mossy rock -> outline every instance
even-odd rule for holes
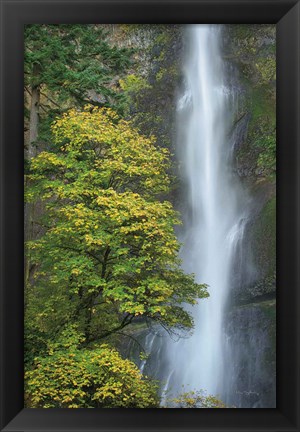
[[[227,56],[236,66],[239,72],[239,113],[249,116],[247,135],[236,149],[236,171],[240,177],[253,182],[260,178],[274,179],[276,168],[276,135],[275,131],[276,125],[276,38],[274,25],[230,25],[228,28],[230,37],[227,46]]]
[[[259,178],[266,178],[273,181],[276,170],[276,108],[275,101],[269,91],[268,86],[264,86],[257,88],[247,89],[248,98],[244,108],[249,117],[248,128],[246,137],[240,145],[236,154],[236,161],[237,171],[241,177],[253,177],[255,182]]]
[[[260,272],[262,277],[271,279],[276,271],[276,197],[272,196],[266,203],[257,218],[254,225],[252,250],[254,251],[254,259],[256,267]]]

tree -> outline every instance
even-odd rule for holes
[[[120,110],[123,104],[124,95],[117,88],[118,77],[122,75],[130,63],[131,51],[123,48],[118,48],[109,43],[109,33],[104,25],[85,24],[81,25],[75,24],[45,25],[35,24],[25,26],[25,115],[25,143],[25,173],[30,172],[30,161],[39,151],[51,145],[50,132],[50,124],[56,116],[71,107],[81,107],[87,102],[97,105],[112,106]],[[42,228],[33,223],[44,208],[40,203],[36,201],[35,205],[26,204],[25,209],[25,241],[37,238],[40,234]],[[28,253],[25,262],[25,285],[27,290],[34,273],[34,268]],[[25,180],[25,188],[30,179],[26,175]]]
[[[39,327],[47,331],[59,328],[66,322],[79,322],[88,342],[104,338],[120,330],[141,317],[149,319],[168,328],[189,329],[193,324],[191,315],[183,308],[182,303],[195,304],[197,298],[208,296],[206,286],[195,283],[192,275],[184,275],[178,259],[179,244],[174,233],[174,225],[179,223],[178,216],[168,201],[158,201],[158,195],[168,191],[169,179],[166,173],[169,155],[167,149],[156,149],[154,139],[141,136],[128,121],[120,120],[111,109],[87,107],[83,112],[72,110],[52,124],[55,152],[42,152],[32,160],[31,186],[27,191],[27,199],[31,202],[40,199],[45,202],[46,211],[39,223],[45,227],[46,233],[39,239],[28,244],[37,268],[35,285],[40,295],[32,294],[31,305],[36,308]]]
[[[102,25],[87,24],[83,25],[73,24],[47,25],[34,24],[25,26],[25,89],[30,98],[29,128],[30,134],[27,154],[30,160],[36,153],[36,141],[40,133],[39,126],[41,114],[45,117],[46,124],[53,119],[53,116],[71,106],[82,106],[88,102],[97,105],[118,106],[118,101],[123,97],[116,87],[116,77],[124,72],[130,63],[130,50],[111,46],[107,40],[107,33]]]
[[[82,335],[76,331],[76,326],[67,328],[55,343],[49,344],[47,355],[35,358],[34,367],[25,373],[25,396],[26,406],[32,408],[153,408],[159,406],[158,388],[157,383],[141,374],[136,365],[127,359],[123,359],[115,349],[106,344],[95,346],[92,350],[79,348],[84,339]]]

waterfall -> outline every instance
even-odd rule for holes
[[[233,127],[235,115],[238,111],[234,71],[222,58],[222,44],[224,28],[220,25],[190,25],[186,27],[184,40],[183,83],[177,102],[177,154],[182,191],[179,210],[183,219],[183,226],[177,235],[182,245],[180,255],[183,270],[187,273],[194,273],[197,282],[207,284],[210,296],[206,299],[199,299],[197,306],[186,305],[194,320],[194,329],[191,335],[174,338],[157,327],[151,332],[140,335],[140,341],[149,357],[143,361],[133,355],[141,371],[161,381],[161,406],[173,406],[169,401],[184,392],[198,391],[217,396],[227,404],[242,407],[236,396],[238,380],[233,365],[239,362],[239,349],[226,333],[224,318],[231,302],[230,291],[240,278],[241,267],[238,263],[244,258],[249,262],[249,257],[243,257],[244,233],[249,220],[250,198],[241,185],[233,169],[233,154],[237,138],[237,130]]]
[[[187,52],[184,64],[184,90],[177,103],[178,119],[178,157],[180,161],[182,179],[185,185],[186,203],[183,211],[184,227],[179,237],[182,243],[181,257],[184,270],[195,274],[197,282],[209,284],[210,298],[201,301],[195,306],[189,308],[194,318],[195,328],[192,336],[178,341],[166,340],[166,355],[168,359],[168,367],[164,374],[165,381],[164,394],[175,395],[183,391],[196,390],[205,390],[209,394],[217,394],[226,399],[226,391],[223,387],[225,370],[224,352],[230,356],[230,350],[224,348],[226,341],[223,332],[223,315],[230,289],[230,274],[234,253],[238,243],[242,237],[246,219],[242,209],[243,194],[237,181],[232,172],[231,159],[234,143],[230,134],[230,128],[233,124],[234,104],[234,94],[226,78],[227,71],[221,56],[222,26],[216,25],[190,25],[187,30]]]

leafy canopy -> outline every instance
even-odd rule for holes
[[[111,105],[121,97],[114,84],[117,75],[122,73],[130,64],[130,50],[113,46],[108,42],[108,33],[103,26],[91,24],[80,25],[76,24],[44,25],[34,24],[25,26],[25,85],[40,86],[54,95],[55,102],[58,106],[67,101],[81,105],[88,101],[101,104]]]
[[[35,275],[37,287],[46,292],[46,303],[42,309],[46,309],[52,300],[51,290],[56,300],[60,296],[62,301],[72,300],[73,310],[68,310],[68,318],[81,322],[87,338],[92,338],[91,328],[96,332],[95,339],[105,337],[129,324],[138,317],[146,317],[167,327],[191,328],[193,324],[191,315],[182,307],[181,303],[195,304],[197,298],[207,296],[206,286],[194,283],[193,276],[183,274],[178,257],[179,245],[174,232],[174,225],[179,223],[178,216],[168,201],[158,201],[158,195],[168,191],[169,179],[166,172],[169,155],[167,150],[155,148],[154,139],[141,136],[132,126],[130,122],[119,120],[116,114],[110,109],[88,107],[82,112],[71,110],[53,124],[52,130],[57,153],[41,152],[31,163],[30,187],[27,191],[27,199],[34,202],[39,199],[45,202],[46,210],[40,223],[46,228],[45,233],[40,239],[29,243],[33,259],[39,267]],[[115,319],[102,321],[101,329],[94,325],[102,319],[104,309],[114,313]],[[54,314],[60,306],[50,307]],[[49,320],[49,313],[45,318]]]

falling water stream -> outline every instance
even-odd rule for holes
[[[177,124],[178,158],[180,162],[182,181],[186,190],[182,201],[186,203],[183,211],[184,227],[179,237],[182,244],[181,256],[183,268],[187,273],[195,273],[197,283],[208,283],[210,298],[200,300],[196,306],[190,306],[190,311],[194,318],[195,326],[192,336],[175,341],[167,337],[153,344],[156,335],[149,335],[146,350],[153,352],[153,345],[160,346],[159,356],[164,359],[164,365],[160,367],[160,377],[163,382],[162,396],[164,404],[167,397],[174,396],[184,391],[195,390],[205,390],[208,394],[219,395],[226,401],[228,389],[224,388],[226,369],[231,352],[228,346],[224,349],[225,339],[223,325],[223,315],[229,295],[233,258],[238,244],[242,237],[246,218],[243,209],[243,194],[237,180],[233,174],[231,158],[234,144],[230,131],[233,123],[235,95],[229,84],[228,71],[222,59],[221,45],[222,41],[222,25],[189,25],[186,30],[185,59],[183,63],[184,89],[177,102]]]
[[[186,86],[184,93],[178,102],[179,156],[182,161],[184,178],[187,184],[188,202],[185,217],[185,228],[182,238],[183,246],[181,255],[184,269],[195,274],[198,283],[208,283],[210,296],[208,300],[200,300],[198,306],[191,309],[195,323],[195,329],[192,337],[169,345],[169,356],[173,372],[169,385],[176,391],[177,383],[191,389],[203,389],[212,394],[223,393],[222,385],[224,370],[222,322],[224,308],[228,296],[231,265],[235,246],[243,231],[243,217],[239,210],[238,199],[239,191],[230,167],[233,144],[229,132],[233,117],[233,104],[234,96],[226,83],[226,70],[221,54],[222,26],[196,25],[188,28],[188,51],[185,62],[184,71]]]

